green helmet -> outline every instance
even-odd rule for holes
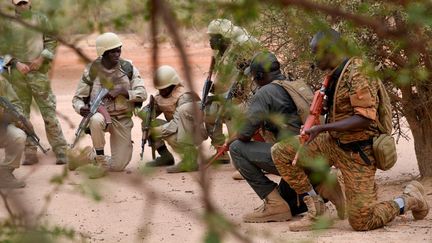
[[[110,32],[107,32],[100,35],[96,38],[96,51],[98,56],[102,56],[106,51],[114,49],[119,47],[122,46],[122,43],[119,37],[114,33]]]
[[[155,86],[156,89],[160,90],[168,87],[172,85],[176,85],[180,83],[180,79],[177,73],[174,68],[168,65],[163,65],[158,68],[156,72],[156,76],[157,82]]]
[[[250,66],[246,69],[244,73],[247,75],[251,74],[252,72],[255,73],[259,72],[262,73],[268,73],[276,71],[280,69],[280,64],[276,56],[272,53],[267,51],[263,51],[254,55],[254,56],[251,61]]]
[[[233,30],[234,30],[234,26],[230,20],[226,19],[215,19],[210,22],[208,26],[207,34],[219,34],[223,36],[225,38],[232,38]]]

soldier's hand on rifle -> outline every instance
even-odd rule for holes
[[[84,117],[86,117],[89,113],[90,115],[90,111],[89,107],[85,106],[81,108],[80,109],[80,115]]]
[[[35,71],[39,70],[42,65],[44,61],[44,58],[41,56],[32,61],[29,67],[30,67],[30,69]]]
[[[308,144],[316,138],[320,133],[324,131],[322,126],[320,125],[315,125],[309,129],[303,130],[301,134],[301,136],[308,136],[308,138],[306,142],[306,144]]]
[[[29,66],[25,64],[20,62],[16,62],[16,67],[17,69],[20,73],[25,75],[26,74],[31,71],[31,70]]]
[[[121,95],[127,98],[129,98],[129,94],[127,89],[123,87],[117,87],[115,88],[108,93],[107,97],[113,99],[114,99],[118,96]]]

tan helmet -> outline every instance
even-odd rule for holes
[[[122,43],[119,37],[114,33],[110,32],[107,32],[100,35],[96,38],[96,49],[98,57],[103,55],[105,51],[111,50],[119,47],[122,46]]]
[[[12,0],[12,2],[15,6],[16,5],[21,2],[31,3],[31,1],[29,0]]]
[[[166,88],[172,85],[176,85],[180,83],[180,79],[177,73],[174,68],[168,65],[165,65],[161,66],[157,69],[156,74],[157,81],[155,85],[155,88],[159,90]]]
[[[210,22],[208,26],[207,34],[221,34],[223,37],[228,38],[232,38],[232,34],[234,27],[234,26],[230,20],[226,19],[215,19]]]

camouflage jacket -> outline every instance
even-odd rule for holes
[[[345,119],[354,115],[359,115],[372,121],[370,125],[367,129],[360,129],[349,131],[339,132],[335,131],[331,131],[330,134],[334,139],[339,139],[341,143],[347,143],[357,141],[366,140],[379,135],[379,133],[376,120],[378,119],[377,112],[379,101],[377,97],[378,88],[378,80],[367,77],[367,76],[362,65],[362,60],[358,58],[352,58],[346,64],[337,82],[332,105],[329,110],[329,117],[328,122],[336,122]]]

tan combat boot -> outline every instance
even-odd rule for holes
[[[66,152],[68,162],[68,166],[69,170],[73,171],[79,167],[90,164],[95,160],[95,156],[92,147],[88,146],[84,147],[86,148],[81,149],[75,148],[76,149],[71,149]]]
[[[422,219],[426,217],[429,211],[429,206],[427,201],[425,197],[425,193],[422,184],[417,181],[411,181],[405,188],[402,197],[404,200],[405,204],[404,208],[404,212],[411,210],[414,218],[418,220]]]
[[[5,168],[1,168],[0,166],[0,188],[6,188],[11,189],[22,188],[26,186],[26,185],[24,182],[17,179],[16,178],[13,174],[13,169]]]
[[[236,170],[232,175],[232,179],[235,180],[244,180],[244,178],[240,173],[240,172]]]
[[[37,150],[33,149],[26,149],[24,155],[24,159],[22,163],[22,165],[33,165],[39,162],[39,160],[37,154]]]
[[[322,197],[328,199],[331,203],[335,205],[339,219],[345,219],[346,215],[346,209],[344,193],[342,191],[341,186],[339,182],[339,180],[338,179],[334,185],[330,185],[322,184],[318,185],[316,189],[318,194]]]
[[[290,231],[305,231],[312,230],[312,226],[313,226],[317,217],[323,214],[324,214],[326,208],[323,199],[319,196],[310,196],[308,195],[303,198],[303,200],[306,205],[308,210],[307,214],[303,218],[298,221],[291,223],[289,226]]]
[[[276,222],[280,222],[290,220],[292,217],[291,211],[287,203],[280,195],[277,187],[264,199],[264,203],[259,208],[255,209],[253,213],[250,213],[243,216],[243,221],[247,223],[255,223]]]
[[[95,158],[96,164],[94,169],[90,170],[89,177],[91,179],[95,179],[100,178],[106,175],[106,174],[109,170],[109,166],[110,156],[102,155],[96,155]]]

